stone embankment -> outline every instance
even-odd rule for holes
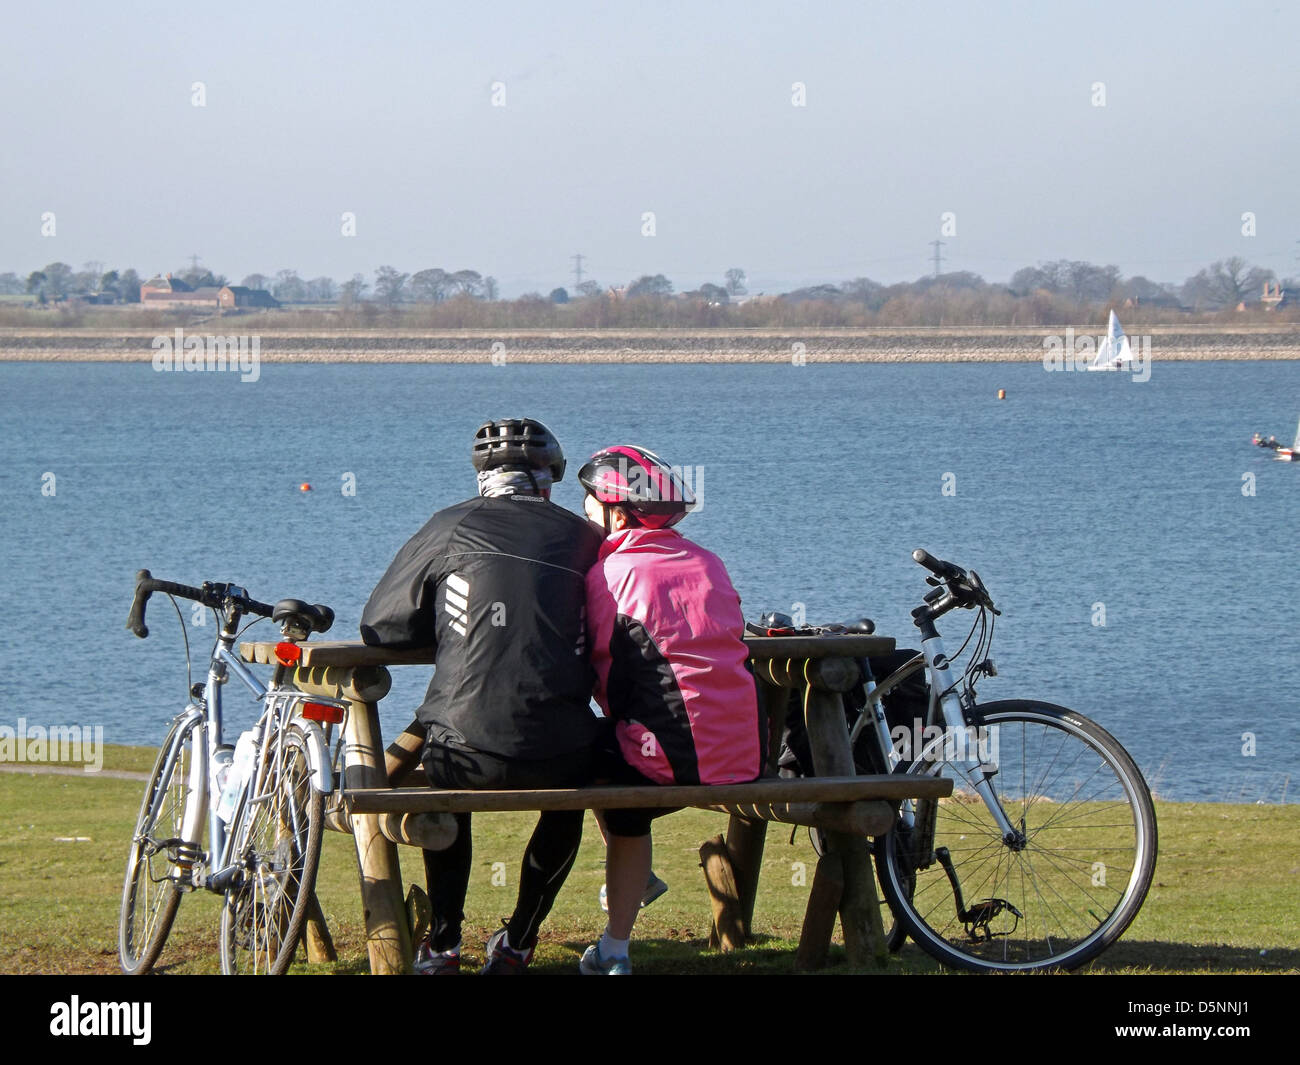
[[[495,330],[425,331],[386,329],[320,331],[267,329],[256,334],[260,359],[268,363],[507,362],[531,363],[706,362],[760,363],[798,360],[836,362],[1029,362],[1042,360],[1049,343],[1071,342],[1064,326],[1029,329],[985,328],[887,328],[843,330],[621,330],[599,331]],[[1156,360],[1219,360],[1300,359],[1300,331],[1292,327],[1166,326],[1129,330],[1130,339],[1149,336],[1151,357]],[[149,361],[154,356],[156,336],[172,341],[175,331],[70,329],[57,331],[0,328],[0,361]],[[250,334],[237,319],[206,322],[185,331],[194,336]],[[1074,343],[1098,335],[1086,329],[1073,329]]]

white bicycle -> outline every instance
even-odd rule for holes
[[[284,685],[286,674],[300,656],[299,641],[331,627],[333,611],[288,598],[272,606],[255,601],[236,585],[206,582],[199,588],[158,580],[141,570],[127,627],[141,638],[148,636],[144,609],[153,591],[202,603],[217,612],[221,624],[205,683],[190,685],[190,701],[172,723],[154,766],[131,839],[119,922],[119,963],[126,974],[149,973],[163,949],[183,894],[201,888],[224,896],[220,933],[222,972],[283,974],[292,962],[313,896],[323,828],[324,796],[332,790],[333,774],[321,723],[342,723],[347,707],[343,702],[306,695]],[[233,653],[241,619],[248,613],[278,621],[284,640],[276,647],[280,663],[268,688]],[[222,743],[222,689],[232,675],[263,705],[259,720],[238,749]]]
[[[1086,963],[1118,939],[1138,913],[1152,881],[1157,853],[1157,820],[1146,782],[1130,756],[1110,733],[1083,715],[1053,704],[1027,700],[976,702],[975,681],[997,673],[988,656],[997,609],[978,575],[917,550],[912,558],[933,573],[924,603],[911,612],[921,638],[921,652],[877,683],[870,678],[850,735],[860,771],[948,777],[955,782],[951,798],[902,802],[894,829],[876,841],[876,871],[894,921],[889,946],[896,951],[908,936],[943,964],[973,970],[1071,969]],[[928,708],[906,739],[889,727],[883,697],[921,669],[928,671]],[[979,611],[964,648],[976,637],[967,665],[958,677],[935,626],[936,619],[959,607]]]

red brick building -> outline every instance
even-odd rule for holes
[[[195,288],[168,273],[164,276],[157,276],[143,283],[140,290],[140,302],[166,306],[191,306],[223,310],[246,308],[273,308],[281,305],[265,290],[247,288],[242,286],[207,286]]]

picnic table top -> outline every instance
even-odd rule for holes
[[[344,794],[352,813],[411,811],[519,811],[632,808],[648,806],[713,806],[760,802],[845,803],[870,800],[894,801],[907,798],[940,798],[952,795],[953,781],[947,778],[892,774],[845,777],[763,778],[749,783],[709,785],[590,786],[586,788],[502,791],[436,790],[426,786],[410,788],[351,789]]]
[[[836,657],[859,658],[891,653],[895,648],[895,639],[876,635],[847,635],[769,637],[747,636],[743,638],[752,659],[803,659]],[[367,645],[358,640],[302,642],[300,665],[307,667],[332,667],[351,668],[361,666],[432,665],[435,661],[435,651],[429,648],[398,650]],[[240,643],[240,656],[246,661],[262,664],[275,664],[276,641],[256,641]]]

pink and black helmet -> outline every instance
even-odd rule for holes
[[[646,527],[657,529],[671,527],[696,505],[696,499],[678,473],[651,451],[632,445],[620,445],[604,449],[596,454],[579,470],[579,481],[596,500],[604,504],[625,507]]]

